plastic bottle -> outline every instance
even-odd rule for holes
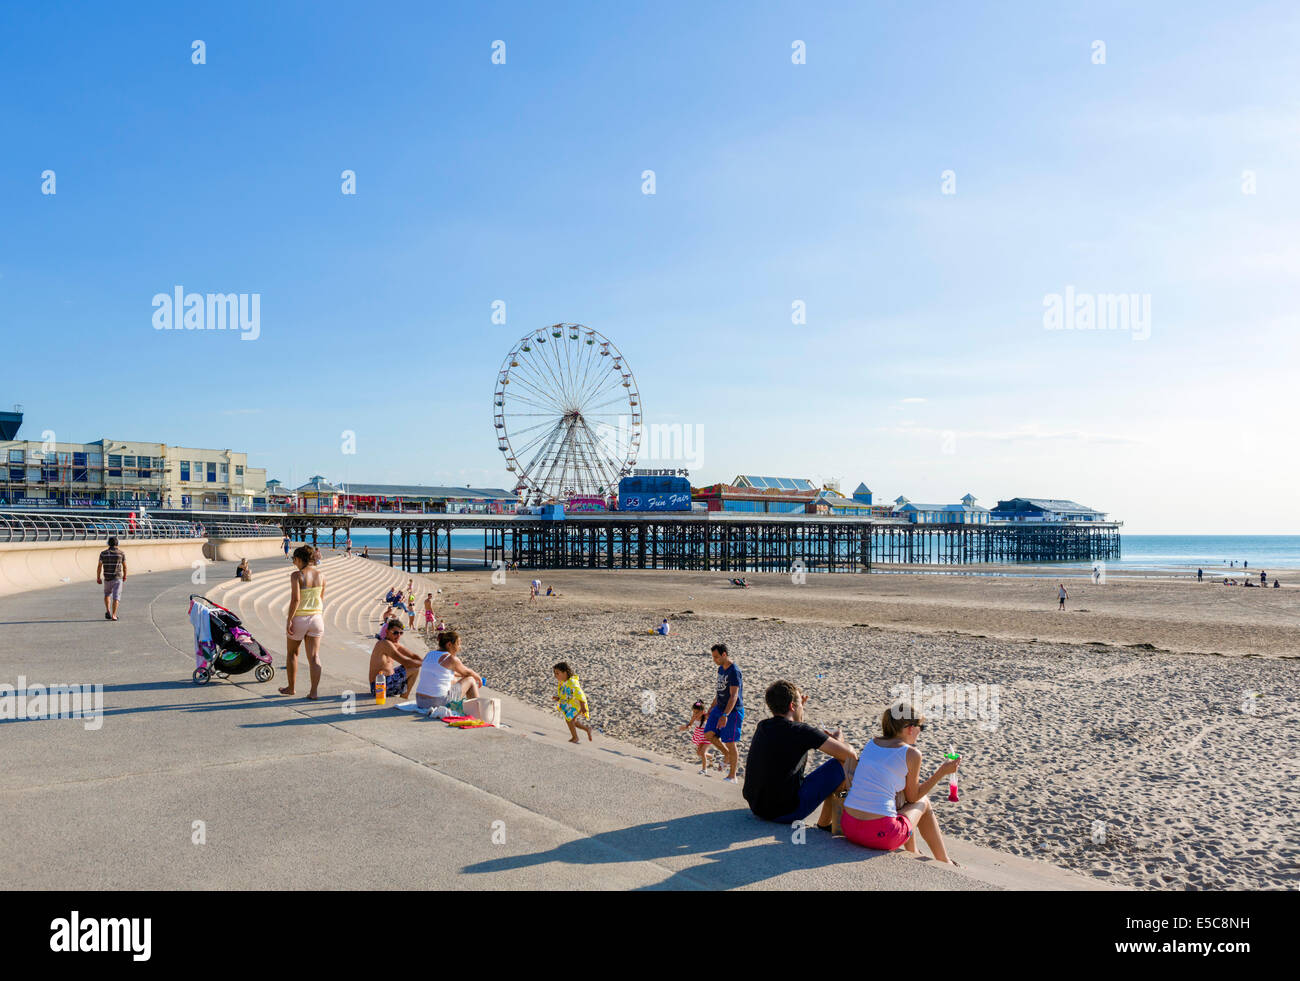
[[[381,672],[376,676],[374,685],[375,701],[377,705],[386,705],[386,697],[387,677]]]
[[[957,774],[955,771],[949,775],[949,794],[948,801],[955,802],[959,801],[958,792],[958,783]],[[959,760],[960,756],[955,753],[955,747],[950,745],[949,751],[946,755],[946,759],[953,760]]]

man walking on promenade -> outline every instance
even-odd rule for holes
[[[104,586],[105,619],[114,621],[118,620],[117,612],[120,599],[122,586],[127,576],[127,569],[125,555],[118,547],[118,539],[110,536],[107,541],[108,547],[100,553],[96,571],[96,582]]]
[[[710,741],[722,754],[729,767],[729,773],[723,782],[736,783],[739,758],[738,745],[743,718],[742,679],[740,670],[729,657],[727,645],[720,643],[712,646],[710,652],[714,663],[718,666],[715,698],[703,728]]]

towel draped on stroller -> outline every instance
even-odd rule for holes
[[[253,671],[257,682],[267,682],[275,676],[272,654],[264,647],[243,627],[240,618],[233,612],[198,594],[191,594],[190,599],[189,617],[194,630],[196,667],[192,675],[193,681],[200,685],[208,683],[214,674],[223,678]]]

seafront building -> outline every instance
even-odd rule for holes
[[[41,440],[16,439],[23,420],[20,406],[0,417],[0,502],[7,506],[88,507],[172,507],[186,509],[249,510],[266,508],[266,470],[248,466],[246,452],[176,446],[160,443],[107,438],[85,443],[59,442],[51,432],[44,432]]]
[[[1088,522],[1106,522],[1107,513],[1067,500],[1017,497],[1012,499],[999,501],[992,512],[993,521],[1021,523],[1030,522],[1065,523]]]
[[[899,496],[894,503],[893,515],[915,524],[988,524],[991,519],[991,512],[987,508],[977,505],[975,497],[968,493],[961,500],[960,504],[939,505],[912,502],[904,496]]]
[[[499,488],[484,488],[413,485],[366,484],[352,483],[336,486],[317,474],[295,490],[296,505],[289,509],[309,513],[369,513],[388,512],[493,514],[513,513],[518,502],[516,493]]]

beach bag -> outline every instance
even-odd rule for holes
[[[464,714],[494,726],[499,725],[501,713],[500,708],[500,700],[495,698],[464,699],[463,708]]]

